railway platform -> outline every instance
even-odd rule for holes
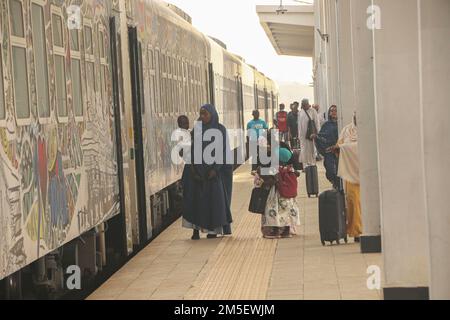
[[[180,219],[174,223],[86,299],[90,300],[262,300],[382,300],[381,290],[370,290],[367,285],[369,275],[367,271],[368,267],[374,265],[382,268],[382,253],[362,254],[359,246],[350,239],[348,244],[321,246],[318,223],[318,198],[308,198],[305,192],[304,174],[300,177],[298,203],[301,210],[301,223],[300,234],[289,239],[263,239],[260,230],[260,216],[247,212],[253,178],[248,165],[243,165],[235,172],[234,179],[232,210],[234,220],[232,236],[208,240],[203,234],[200,241],[191,241],[191,230],[182,229]],[[319,169],[320,191],[330,189],[322,164],[318,164]]]

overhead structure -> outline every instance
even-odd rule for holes
[[[256,9],[261,24],[278,55],[283,55],[307,57],[313,57],[314,51],[314,27],[315,23],[314,14],[314,7],[311,5],[296,5],[282,6],[258,5]]]

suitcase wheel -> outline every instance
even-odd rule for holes
[[[325,246],[325,241],[321,241],[322,245]]]
[[[340,240],[336,240],[338,246],[339,244],[340,246]]]

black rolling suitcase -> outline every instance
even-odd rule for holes
[[[322,245],[325,245],[326,240],[332,244],[335,240],[338,245],[343,238],[346,244],[347,242],[346,224],[345,201],[345,197],[342,192],[335,190],[329,190],[320,194],[319,199],[319,226]]]
[[[317,166],[309,166],[305,168],[306,184],[307,191],[308,197],[311,197],[311,195],[315,195],[317,197],[319,194],[318,177]]]

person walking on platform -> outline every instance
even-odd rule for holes
[[[338,176],[342,178],[345,182],[347,214],[347,232],[350,237],[354,237],[355,242],[359,242],[360,236],[362,233],[362,224],[360,198],[359,160],[358,149],[358,137],[357,128],[356,115],[354,113],[353,122],[344,127],[340,135],[337,147],[339,148],[339,157]]]
[[[295,149],[299,149],[298,142],[298,127],[299,103],[295,101],[292,105],[292,111],[288,114],[288,118],[287,123],[288,121],[289,139],[291,144],[291,148]]]
[[[317,150],[324,158],[324,166],[326,170],[326,176],[335,189],[339,189],[339,179],[337,175],[338,161],[338,157],[336,153],[336,145],[338,141],[339,135],[337,121],[337,107],[334,105],[329,108],[328,115],[328,121],[323,124],[317,138],[315,142]]]
[[[316,164],[315,150],[314,140],[317,138],[317,134],[320,130],[320,124],[318,118],[317,113],[311,106],[308,99],[303,99],[301,106],[302,110],[299,117],[299,136],[301,153],[300,154],[300,162],[302,162],[305,167],[312,166]]]
[[[261,165],[260,158],[260,153],[265,151],[267,147],[267,139],[264,138],[264,131],[268,130],[268,126],[266,122],[260,118],[260,113],[258,110],[254,110],[252,114],[254,118],[247,124],[247,147],[251,144],[255,147],[256,145],[256,155],[251,155],[253,158],[252,167],[252,171],[255,171]],[[251,151],[253,149],[249,147]]]
[[[284,142],[288,141],[288,131],[289,133],[287,122],[288,114],[285,110],[285,106],[284,104],[280,104],[280,111],[276,113],[275,117],[276,121],[276,125],[279,131],[280,137],[280,141]]]
[[[322,128],[323,124],[327,121],[327,116],[326,112],[321,113],[320,109],[320,105],[316,104],[315,104],[312,106],[314,110],[315,109],[318,115],[319,123]]]
[[[255,180],[255,188],[264,184],[271,189],[267,199],[265,211],[261,219],[261,230],[264,238],[272,239],[279,238],[290,238],[293,234],[297,234],[297,228],[300,224],[300,212],[296,201],[297,191],[297,178],[300,174],[294,170],[292,166],[288,164],[291,160],[293,155],[287,148],[279,148],[279,160],[280,164],[277,174],[274,169],[273,175],[262,176],[257,172]]]
[[[214,106],[208,104],[201,107],[200,114],[200,121],[196,123],[192,136],[191,157],[191,166],[185,166],[182,179],[183,191],[183,227],[193,229],[192,239],[196,240],[200,239],[200,231],[208,234],[206,238],[215,238],[219,235],[230,235],[232,219],[231,210],[232,184],[233,166],[226,162],[226,155],[231,153],[227,137],[226,129],[223,125],[219,123],[219,116]],[[205,138],[205,134],[211,129],[220,130],[223,149],[223,157],[221,161],[217,160],[209,165],[204,157],[209,155],[204,150],[217,141]],[[201,151],[201,159],[197,159],[195,153],[196,148]]]

